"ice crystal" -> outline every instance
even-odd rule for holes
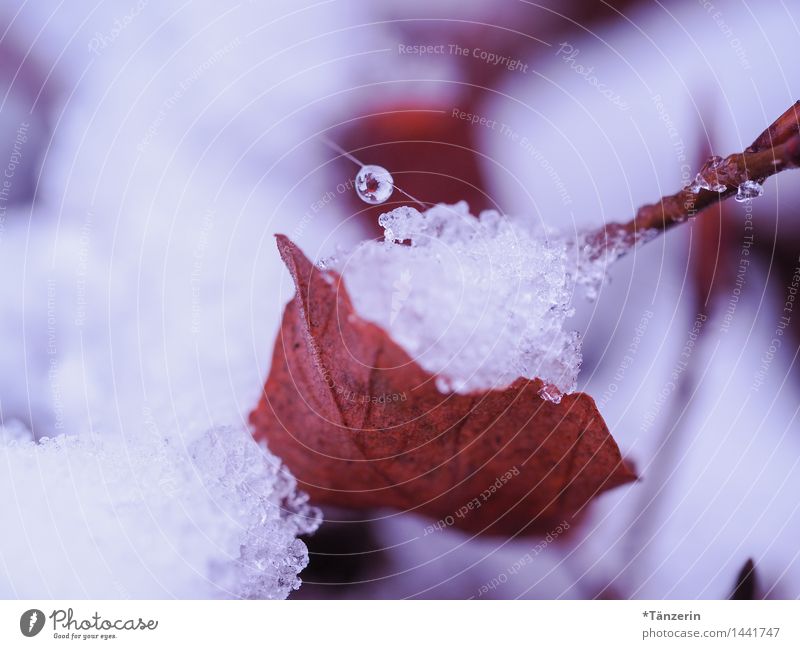
[[[3,565],[0,592],[3,597],[109,598],[198,597],[283,598],[300,583],[298,574],[308,562],[307,551],[298,535],[313,531],[321,521],[319,511],[308,506],[305,496],[297,492],[295,482],[276,458],[254,442],[247,429],[223,427],[208,432],[186,446],[144,435],[130,441],[120,436],[64,436],[25,442],[17,431],[0,436],[0,460],[6,468],[0,472],[0,518],[7,533],[0,535],[0,556],[15,558]]]
[[[739,202],[743,202],[762,196],[764,192],[763,186],[760,182],[753,180],[746,180],[738,186],[738,188],[735,200]]]

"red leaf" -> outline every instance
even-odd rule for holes
[[[566,520],[568,524],[600,492],[636,479],[624,461],[591,397],[582,393],[565,396],[559,405],[544,401],[537,395],[541,382],[519,379],[506,389],[466,395],[438,393],[432,376],[413,361],[383,329],[357,316],[339,274],[318,270],[287,237],[278,234],[278,247],[298,290],[286,309],[263,396],[251,417],[256,439],[266,439],[272,451],[280,456],[315,502],[351,507],[387,506],[420,513],[470,531],[506,534],[548,532]]]

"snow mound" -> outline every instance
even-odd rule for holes
[[[314,531],[320,523],[320,511],[307,505],[307,497],[297,492],[295,480],[272,455],[253,441],[247,430],[228,427],[212,429],[185,447],[166,439],[126,439],[121,436],[62,436],[26,442],[18,427],[0,428],[0,493],[0,516],[6,532],[0,536],[0,597],[103,598],[204,597],[283,598],[300,585],[298,574],[308,563],[307,549],[297,535]]]

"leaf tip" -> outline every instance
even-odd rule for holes
[[[628,458],[622,458],[621,463],[621,471],[623,475],[623,485],[632,482],[640,482],[641,478],[638,473],[635,463]]]
[[[289,260],[296,256],[300,251],[294,242],[287,236],[281,233],[276,233],[275,236],[277,248],[282,259],[287,266],[289,265]]]
[[[309,260],[300,249],[290,238],[283,234],[277,233],[275,235],[277,247],[281,258],[289,271],[299,294],[302,287],[306,287],[310,284],[313,274],[314,267]]]

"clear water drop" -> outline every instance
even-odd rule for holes
[[[764,188],[759,182],[752,180],[747,180],[739,185],[735,200],[739,202],[744,202],[748,200],[762,196],[764,192]]]
[[[394,187],[392,175],[385,168],[375,165],[366,165],[359,170],[355,180],[355,186],[358,196],[365,202],[371,204],[377,204],[382,203],[389,199],[393,192]]]

